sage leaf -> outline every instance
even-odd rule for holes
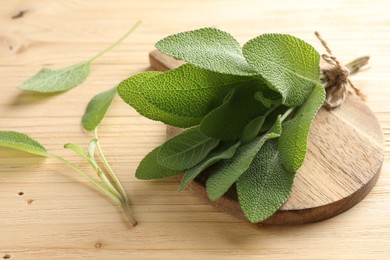
[[[178,33],[167,37],[157,42],[155,47],[165,54],[172,57],[183,60],[200,68],[221,73],[235,75],[252,75],[256,73],[248,63],[242,53],[242,48],[235,38],[228,33],[214,28],[203,28],[196,30]]]
[[[256,84],[260,84],[257,80],[252,82],[248,83],[244,86],[237,87],[228,100],[205,116],[201,123],[199,128],[201,132],[208,136],[225,140],[232,140],[241,138],[244,128],[253,118],[265,113],[266,109],[262,103],[254,99],[254,95],[258,88]]]
[[[147,155],[144,158],[140,163],[137,169],[135,174],[136,178],[144,180],[156,179],[160,179],[174,176],[178,175],[181,171],[175,171],[160,165],[157,160],[157,156],[159,152],[160,148],[161,147],[157,147]]]
[[[85,81],[89,74],[91,65],[95,60],[115,47],[128,37],[139,25],[141,21],[137,21],[131,28],[128,32],[112,44],[88,60],[77,64],[60,69],[53,69],[45,68],[41,69],[38,73],[24,82],[19,88],[23,90],[28,91],[44,93],[50,93],[63,92],[71,89],[79,85]]]
[[[320,70],[319,66],[320,56],[316,50],[312,46],[300,39],[289,35],[279,34],[263,34],[247,42],[243,48],[243,53],[250,65],[274,88],[282,95],[284,105],[291,107],[300,106],[307,99],[315,85],[320,82]]]
[[[221,145],[214,150],[209,154],[208,154],[206,158],[193,167],[185,171],[184,172],[183,178],[179,187],[178,191],[181,191],[193,180],[203,171],[210,166],[218,162],[219,161],[231,158],[234,154],[237,148],[240,144],[240,142],[236,142],[235,144],[231,145],[230,141],[229,143],[225,143]]]
[[[75,144],[69,143],[68,143],[64,145],[64,148],[69,149],[80,155],[85,158],[89,157],[88,156],[86,152],[79,146]]]
[[[266,142],[254,158],[250,166],[238,179],[236,183],[239,204],[246,217],[250,222],[255,223],[263,221],[276,212],[288,198],[292,188],[295,172],[286,171],[282,165],[277,145],[277,140],[271,140]]]
[[[175,115],[190,117],[203,117],[220,104],[223,99],[231,90],[239,85],[252,80],[248,77],[237,76],[218,73],[198,68],[190,64],[185,64],[173,70],[165,72],[160,75],[141,82],[140,90],[146,99],[160,109]]]
[[[90,62],[84,62],[64,68],[60,69],[53,69],[45,68],[41,69],[38,73],[29,79],[24,82],[20,87],[22,90],[29,91],[45,93],[50,93],[61,92],[66,91],[75,87],[85,81],[90,71]]]
[[[84,128],[88,131],[93,131],[100,123],[104,117],[112,102],[117,92],[117,87],[113,88],[98,94],[91,99],[82,118],[82,124]]]
[[[236,152],[233,157],[227,160],[222,161],[215,165],[215,169],[213,170],[213,174],[207,179],[206,184],[207,193],[210,200],[215,201],[225,193],[249,167],[251,165],[252,161],[263,145],[267,140],[276,138],[280,136],[282,131],[280,118],[278,118],[274,125],[267,133],[262,136],[258,137],[250,143],[238,147]]]
[[[6,147],[23,151],[32,154],[48,157],[50,156],[46,149],[39,143],[38,142],[27,135],[19,132],[9,131],[0,131],[0,147]]]
[[[261,115],[251,120],[245,127],[243,131],[241,140],[243,143],[247,143],[253,140],[259,133],[265,121],[266,117],[263,115]]]
[[[203,160],[209,153],[212,150],[220,143],[218,139],[211,138],[201,133],[197,127],[186,130],[186,131],[172,138],[163,144],[160,149],[158,155],[157,159],[159,164],[165,167],[169,168],[173,170],[185,170],[190,168],[194,166]]]
[[[266,108],[270,108],[274,102],[274,101],[268,98],[264,97],[263,92],[261,91],[257,91],[255,94],[255,99],[261,102]]]
[[[198,117],[190,115],[186,116],[180,116],[163,110],[158,107],[152,103],[145,97],[141,91],[142,82],[155,76],[161,75],[161,72],[153,72],[151,71],[138,74],[127,79],[123,81],[119,84],[118,91],[119,96],[128,104],[134,108],[137,112],[146,117],[153,120],[157,120],[165,123],[166,124],[178,127],[185,128],[197,125],[202,121],[202,117]]]
[[[311,124],[316,114],[323,104],[325,97],[325,90],[323,86],[319,85],[315,87],[306,101],[296,112],[292,119],[283,123],[283,135],[279,139],[278,148],[280,152],[281,161],[288,172],[294,172],[298,170],[302,164],[305,158],[307,147],[307,140]]]

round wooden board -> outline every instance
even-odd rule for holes
[[[331,111],[321,109],[317,115],[312,125],[308,141],[308,149],[304,163],[296,174],[293,189],[291,195],[281,208],[276,213],[261,224],[279,224],[286,225],[308,223],[327,219],[337,215],[351,208],[364,198],[375,184],[379,176],[384,154],[384,139],[380,125],[372,111],[356,95],[348,94],[345,102],[342,106]],[[214,202],[208,200],[204,183],[208,173],[206,172],[189,185],[189,189],[214,207],[243,219],[245,219],[238,203],[234,189],[230,190],[226,195]],[[150,56],[151,64],[160,70],[171,69],[180,64],[173,59],[165,57],[160,52],[152,52]],[[167,137],[169,138],[183,130],[167,126]]]

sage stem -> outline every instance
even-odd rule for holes
[[[99,139],[98,137],[97,128],[95,128],[94,135],[95,139],[97,140],[96,142],[96,146],[98,150],[100,156],[104,165],[108,172],[109,177],[112,179],[119,190],[125,203],[127,203],[129,202],[128,197],[124,188],[120,182],[116,175],[109,164],[106,158],[100,145]]]
[[[122,204],[121,200],[105,187],[90,176],[85,172],[73,164],[61,157],[53,154],[49,154],[49,157],[56,159],[65,164],[74,170],[93,184],[101,191],[105,194],[111,199],[118,205],[120,205]]]
[[[125,35],[124,35],[115,42],[109,46],[105,49],[100,52],[87,61],[86,63],[92,63],[92,62],[100,57],[111,50],[112,49],[118,45],[124,40],[132,33],[134,32],[136,28],[140,25],[141,21],[137,21]]]

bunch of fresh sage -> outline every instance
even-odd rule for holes
[[[213,28],[204,28],[171,35],[157,42],[156,47],[164,54],[188,62],[178,68],[165,72],[144,72],[131,77],[120,83],[118,92],[122,99],[144,116],[177,127],[188,129],[151,151],[141,162],[136,172],[136,177],[140,179],[160,179],[184,173],[179,189],[183,189],[208,167],[212,166],[212,172],[206,182],[208,197],[214,201],[224,195],[232,185],[236,186],[239,204],[248,220],[253,223],[260,222],[274,214],[283,204],[290,194],[296,172],[304,162],[307,146],[307,139],[311,123],[324,101],[325,91],[320,78],[320,55],[311,45],[293,36],[282,34],[264,34],[250,40],[242,47],[229,33]]]

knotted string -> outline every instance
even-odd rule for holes
[[[322,55],[322,60],[326,63],[321,67],[322,75],[322,79],[325,84],[326,94],[325,102],[323,106],[327,109],[332,109],[337,107],[341,105],[344,101],[348,92],[351,88],[362,100],[365,100],[365,96],[363,94],[358,88],[354,86],[349,78],[349,76],[358,72],[362,70],[362,68],[368,64],[369,57],[367,56],[358,59],[344,66],[343,66],[333,54],[325,40],[322,38],[318,32],[315,32],[316,37],[317,37],[325,49],[327,53]]]

